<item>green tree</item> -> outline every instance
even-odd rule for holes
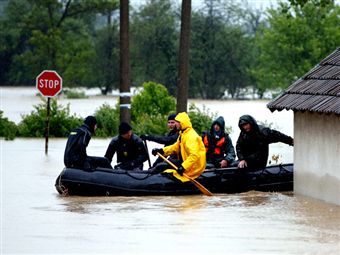
[[[5,70],[7,75],[0,77],[0,80],[4,80],[13,84],[32,84],[36,75],[44,69],[55,69],[63,76],[65,85],[80,85],[89,84],[91,80],[90,65],[94,55],[93,43],[89,35],[94,23],[94,14],[109,9],[117,8],[117,2],[114,0],[86,0],[82,1],[72,0],[64,0],[60,1],[56,0],[13,0],[8,3],[4,17],[0,23],[0,27],[4,29],[0,42],[4,43],[5,47],[0,48],[0,55],[6,58],[1,61],[6,63],[9,67]]]
[[[65,107],[58,105],[56,98],[51,100],[50,121],[50,128],[49,133],[50,137],[64,137],[68,135],[70,131],[78,126],[82,123],[82,119],[74,115],[70,115],[69,104]],[[47,113],[46,104],[46,100],[42,98],[42,103],[34,106],[35,110],[28,115],[24,115],[22,121],[18,125],[18,130],[19,136],[26,137],[44,137],[45,133],[45,124]]]
[[[332,52],[340,45],[340,6],[334,4],[333,1],[311,0],[307,1],[296,1],[301,3],[290,5],[287,3],[281,3],[278,8],[269,10],[268,26],[262,28],[257,35],[257,44],[260,50],[258,66],[252,70],[253,73],[257,80],[259,90],[264,91],[269,88],[285,88],[295,80],[300,77],[318,63],[319,61]]]
[[[9,120],[5,117],[3,117],[3,112],[4,111],[0,110],[0,137],[4,137],[7,140],[13,140],[16,136],[17,131],[17,127],[15,123]]]
[[[100,89],[104,95],[105,95],[113,89],[117,89],[119,84],[119,37],[117,20],[112,20],[112,12],[110,11],[105,15],[107,21],[106,25],[100,29],[96,31],[94,36],[95,52],[94,61],[93,68],[94,66],[93,75],[93,83],[97,85]]]
[[[98,127],[95,133],[96,136],[103,137],[114,136],[118,133],[119,119],[119,105],[117,104],[115,108],[114,108],[107,104],[103,104],[99,109],[95,111],[95,116],[97,120],[97,125]]]
[[[178,36],[178,31],[176,25],[176,16],[170,0],[148,0],[146,4],[141,6],[139,10],[132,13],[131,24],[131,47],[132,69],[133,85],[138,86],[147,81],[153,81],[165,85],[171,95],[176,95],[177,79]]]
[[[170,96],[167,90],[164,85],[153,82],[147,82],[143,84],[143,90],[137,95],[133,97],[132,104],[132,118],[136,120],[141,114],[145,113],[151,116],[160,114],[162,115],[166,115],[176,110],[176,102],[174,97]]]
[[[197,133],[201,135],[204,131],[209,130],[210,130],[213,120],[216,119],[217,114],[215,113],[210,113],[209,109],[208,109],[204,106],[202,110],[197,107],[196,105],[192,104],[189,105],[189,110],[188,114],[193,127]]]
[[[131,106],[132,122],[135,131],[140,134],[145,133],[165,134],[167,130],[165,123],[166,123],[168,114],[176,112],[176,101],[174,97],[170,96],[167,90],[163,85],[153,82],[148,82],[143,84],[143,88],[142,92],[137,95],[133,97]]]
[[[204,11],[198,11],[193,14],[192,29],[191,68],[191,76],[189,94],[194,97],[200,97],[206,99],[215,99],[223,97],[226,90],[234,96],[239,88],[251,85],[251,76],[248,71],[250,66],[253,61],[252,56],[254,55],[247,53],[252,51],[251,44],[252,38],[247,33],[245,22],[242,18],[244,12],[230,1],[226,1],[221,4],[220,1],[209,0],[205,2]]]

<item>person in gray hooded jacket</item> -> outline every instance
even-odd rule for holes
[[[224,118],[221,116],[214,120],[209,131],[204,132],[202,137],[206,150],[206,168],[210,168],[214,167],[219,168],[223,168],[231,166],[235,159],[235,152],[234,147],[231,140],[229,136],[225,131],[225,123]]]
[[[241,131],[236,144],[237,157],[239,158],[238,168],[248,168],[256,170],[257,169],[266,167],[268,158],[269,150],[269,144],[274,143],[281,142],[293,146],[294,142],[293,138],[284,134],[280,132],[261,125],[258,125],[256,120],[252,116],[248,115],[244,115],[239,118],[239,122],[238,124]]]

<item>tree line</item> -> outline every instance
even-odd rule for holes
[[[220,99],[226,97],[239,98],[247,87],[261,96],[268,90],[285,88],[309,70],[340,45],[340,6],[332,0],[293,0],[279,3],[277,7],[264,10],[255,9],[244,1],[242,5],[231,0],[206,0],[200,8],[194,8],[191,13],[191,28],[189,58],[189,98]],[[119,87],[119,0],[12,0],[1,2],[0,23],[0,85],[35,85],[35,78],[43,69],[55,69],[63,78],[64,87],[99,87],[104,95]],[[178,86],[178,70],[181,6],[170,0],[147,0],[145,4],[130,7],[130,50],[131,86],[142,86],[143,82],[151,81],[164,85],[171,95],[176,95]]]

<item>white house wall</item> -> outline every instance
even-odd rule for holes
[[[306,112],[296,112],[294,116],[294,193],[312,197],[340,205],[340,116]]]

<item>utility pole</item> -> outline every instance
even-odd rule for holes
[[[120,121],[130,123],[131,121],[131,115],[130,111],[131,107],[131,102],[130,81],[130,65],[129,61],[130,57],[129,46],[129,0],[120,0]]]
[[[187,112],[189,79],[189,54],[190,40],[191,18],[191,0],[182,0],[181,21],[180,47],[179,52],[179,64],[178,77],[179,77],[177,93],[177,112]]]

